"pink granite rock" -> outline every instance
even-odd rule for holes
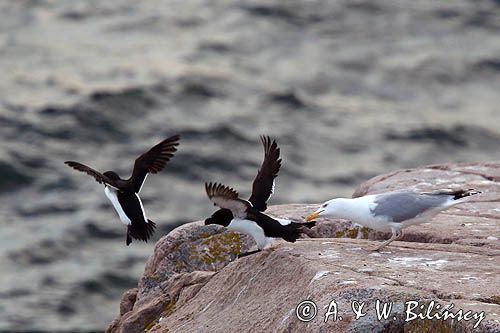
[[[183,299],[190,299],[199,289],[197,285],[205,281],[214,272],[219,270],[235,259],[240,252],[249,251],[254,244],[248,236],[228,231],[217,225],[204,226],[202,222],[193,222],[180,226],[159,240],[152,255],[146,264],[143,276],[139,282],[138,287],[124,293],[120,306],[120,316],[109,325],[107,332],[136,332],[140,327],[144,327],[153,322],[173,303],[181,304]],[[183,273],[191,273],[194,275],[183,275]]]
[[[485,332],[498,332],[500,316],[498,297],[500,281],[498,258],[500,251],[496,250],[459,245],[407,243],[390,251],[379,253],[362,250],[371,241],[344,239],[306,239],[291,245],[285,244],[258,254],[240,259],[230,264],[209,280],[194,297],[168,316],[161,318],[149,332],[333,332],[368,332],[401,331],[426,332],[426,324],[421,321],[405,322],[405,302],[420,301],[422,305],[433,300],[443,305],[454,303],[456,310],[485,311],[486,318],[482,320],[480,328]],[[314,301],[317,306],[318,316],[309,322],[299,322],[295,311],[298,304],[305,300]],[[393,303],[393,311],[387,320],[377,321],[375,307],[377,300]],[[343,320],[324,322],[326,308],[332,300],[336,302]],[[459,326],[466,332],[471,332],[474,321],[455,323],[443,320],[437,327],[442,331],[451,331],[451,327]],[[365,303],[367,315],[356,320],[350,306],[353,300]],[[420,330],[408,330],[419,326]]]
[[[476,320],[422,320],[404,321],[409,301],[419,301],[424,308],[434,301],[442,305],[455,305],[450,311],[473,311],[478,317],[483,310],[485,316],[477,329],[482,332],[500,332],[500,162],[470,164],[436,165],[409,170],[403,170],[376,177],[359,186],[353,196],[404,188],[427,190],[443,188],[473,188],[484,192],[465,203],[440,214],[429,223],[405,229],[403,241],[395,241],[380,254],[365,250],[374,247],[376,241],[388,236],[365,228],[358,234],[349,221],[320,219],[310,236],[323,238],[306,238],[295,243],[279,242],[271,248],[257,254],[234,260],[239,249],[249,249],[254,245],[250,239],[214,226],[207,227],[194,223],[182,226],[160,240],[147,264],[137,292],[137,299],[132,308],[134,290],[125,293],[121,306],[121,316],[110,324],[107,332],[319,332],[381,332],[394,331],[417,332],[473,332]],[[299,221],[318,206],[295,204],[268,207],[270,214]],[[317,305],[317,317],[306,323],[297,319],[296,307],[302,300],[313,300]],[[393,310],[387,319],[377,320],[375,309],[376,301],[392,302]],[[326,308],[334,299],[343,320],[324,320]],[[351,309],[352,300],[365,302],[366,316],[356,319]]]

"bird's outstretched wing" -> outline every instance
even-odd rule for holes
[[[93,177],[97,182],[101,184],[105,184],[115,188],[116,189],[118,189],[118,185],[112,180],[108,177],[97,171],[85,165],[78,162],[72,161],[65,161],[64,163],[74,169],[85,173]]]
[[[264,147],[265,157],[252,186],[252,194],[249,200],[252,203],[253,207],[261,211],[265,211],[267,208],[267,202],[274,191],[274,183],[281,166],[280,149],[277,145],[276,141],[271,139],[269,136],[261,136],[261,141]]]
[[[130,179],[136,193],[140,191],[148,173],[156,173],[163,169],[167,162],[173,157],[179,143],[180,135],[174,135],[164,140],[153,147],[148,151],[144,153],[136,159],[132,175]]]
[[[229,209],[234,216],[243,217],[246,215],[246,211],[248,207],[252,207],[251,203],[238,197],[238,192],[231,188],[221,184],[215,183],[205,183],[206,192],[210,200],[217,206],[221,208]]]

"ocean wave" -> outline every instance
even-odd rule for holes
[[[24,171],[23,172],[24,168],[17,164],[17,165],[13,162],[0,161],[0,193],[12,191],[28,185],[32,183],[34,179],[30,176],[28,171]]]
[[[438,146],[447,145],[463,147],[464,146],[478,146],[484,149],[489,147],[494,148],[500,146],[500,133],[493,132],[479,127],[463,125],[457,125],[450,127],[427,127],[412,129],[402,133],[389,132],[384,135],[387,140],[419,142],[431,142]]]

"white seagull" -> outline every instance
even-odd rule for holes
[[[386,232],[392,232],[392,237],[379,246],[374,250],[378,251],[396,239],[402,236],[402,229],[412,225],[417,225],[427,222],[440,212],[465,201],[467,197],[480,193],[479,191],[471,190],[440,190],[432,192],[417,192],[406,190],[401,190],[372,195],[368,195],[352,199],[340,198],[329,200],[322,204],[320,208],[306,217],[306,221],[311,221],[319,217],[332,217],[350,220],[354,223],[379,231]]]

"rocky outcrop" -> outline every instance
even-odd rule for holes
[[[431,190],[441,188],[474,188],[484,192],[465,203],[440,214],[429,223],[406,229],[402,240],[393,243],[381,253],[369,251],[376,245],[374,241],[389,237],[365,228],[360,231],[352,229],[349,221],[321,219],[313,230],[315,238],[303,239],[293,243],[281,242],[258,254],[236,259],[238,252],[252,249],[252,241],[246,237],[215,226],[204,226],[199,222],[187,224],[173,231],[158,242],[137,288],[125,293],[120,306],[120,316],[109,325],[107,332],[329,332],[333,331],[358,332],[404,331],[409,332],[472,332],[479,321],[477,329],[483,332],[499,332],[500,326],[500,162],[452,165],[438,165],[394,172],[373,178],[356,189],[354,196],[408,187],[420,190]],[[418,309],[409,309],[417,302],[423,313],[434,305],[427,317],[439,315],[444,306],[454,305],[448,313],[468,313],[471,320],[431,320],[427,318],[407,321]],[[299,221],[318,205],[293,205],[270,206],[269,213]],[[297,315],[307,317],[307,308],[297,307],[304,299],[316,303],[316,318],[306,322],[300,321]],[[377,301],[393,308],[388,318],[377,320]],[[351,307],[362,304],[364,315],[357,319]],[[332,315],[325,319],[328,308],[338,308],[337,321]]]
[[[120,316],[108,326],[107,332],[140,332],[149,327],[162,315],[167,315],[182,304],[184,300],[192,298],[214,273],[233,261],[240,252],[248,251],[252,245],[251,240],[248,236],[226,231],[217,225],[204,226],[202,222],[193,222],[181,226],[175,229],[158,241],[153,254],[146,264],[145,270],[138,287],[124,293],[120,306]]]

